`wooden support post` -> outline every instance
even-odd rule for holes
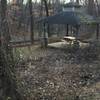
[[[69,25],[67,23],[66,28],[66,36],[70,35],[69,34]]]
[[[74,27],[76,28],[75,31],[75,36],[74,47],[73,45],[74,49],[77,49],[75,50],[79,49],[79,45],[80,47],[78,39],[79,30],[79,26],[78,25]]]
[[[76,41],[78,38],[79,30],[79,26],[76,26]]]
[[[71,35],[73,34],[73,30],[71,25],[70,27]]]
[[[97,25],[96,29],[97,27],[96,32],[96,38],[98,41],[99,37],[99,24],[97,24]]]
[[[44,32],[43,36],[44,40],[44,47],[47,48],[48,42],[46,31],[46,24],[44,22]]]

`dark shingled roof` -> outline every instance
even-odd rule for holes
[[[97,21],[95,20],[96,19],[91,16],[87,14],[81,13],[83,12],[71,11],[65,11],[60,13],[59,13],[55,15],[44,18],[40,20],[39,21],[39,22],[51,24],[65,24],[74,25],[72,26],[76,25],[80,25],[82,23],[90,24],[93,23],[97,23]]]
[[[71,2],[67,3],[63,6],[68,8],[71,7],[79,8],[83,6],[78,4],[79,3],[74,2]]]
[[[64,24],[75,25],[79,25],[80,24],[80,20],[77,16],[73,11],[69,11],[65,12],[62,12],[52,16],[50,16],[46,18],[41,19],[39,22],[47,23],[52,24]]]

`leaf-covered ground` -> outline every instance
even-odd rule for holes
[[[100,60],[99,48],[92,46],[94,47],[87,47],[83,49],[77,49],[79,50],[73,49],[69,49],[71,48],[61,50],[48,48],[49,49],[40,49],[42,48],[34,49],[34,51],[31,47],[29,50],[30,53],[25,53],[29,56],[25,56],[24,50],[22,50],[21,57],[19,64],[17,64],[16,71],[16,75],[18,80],[18,84],[19,88],[18,91],[28,99],[26,100],[100,100],[100,64],[99,60]]]

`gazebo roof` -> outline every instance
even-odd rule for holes
[[[55,15],[44,18],[40,20],[39,21],[39,22],[51,24],[65,24],[74,25],[72,26],[76,25],[80,25],[82,23],[90,24],[93,23],[97,23],[97,21],[95,20],[96,19],[91,16],[80,12],[72,11],[65,11],[60,13],[59,13]]]
[[[76,14],[72,11],[68,11],[66,12],[61,12],[55,15],[44,18],[39,21],[40,22],[52,24],[64,24],[75,25],[79,25],[80,22]]]
[[[83,7],[81,5],[75,2],[71,2],[67,3],[63,6],[67,8],[72,7],[78,8]]]

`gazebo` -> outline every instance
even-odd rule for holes
[[[64,24],[68,26],[68,25],[70,25],[76,28],[77,30],[78,31],[79,25],[80,25],[80,21],[78,20],[80,20],[74,12],[70,11],[68,12],[62,12],[57,14],[53,16],[50,16],[39,21],[39,22],[43,23],[44,27],[43,38],[44,36],[44,45],[47,46],[48,42],[47,44],[48,39],[47,41],[48,38],[46,32],[46,26],[49,24]],[[68,27],[67,28],[67,35],[68,33]],[[78,33],[77,31],[76,37]]]
[[[69,31],[68,27],[69,25],[75,28],[75,32],[74,33],[77,41],[78,37],[80,25],[83,23],[90,24],[96,24],[97,26],[96,38],[98,39],[99,33],[99,22],[100,24],[99,20],[98,20],[95,18],[89,15],[76,10],[72,8],[72,10],[66,10],[52,16],[47,17],[40,20],[38,21],[42,23],[43,23],[44,27],[44,35],[43,33],[44,40],[44,44],[46,48],[48,43],[47,40],[48,42],[48,38],[46,34],[46,26],[49,24],[63,24],[67,25],[67,36]],[[71,6],[71,7],[75,7],[73,6],[75,5]],[[82,7],[80,6],[78,5],[78,7]],[[76,3],[75,6],[76,8]],[[69,6],[68,7],[69,9]]]

